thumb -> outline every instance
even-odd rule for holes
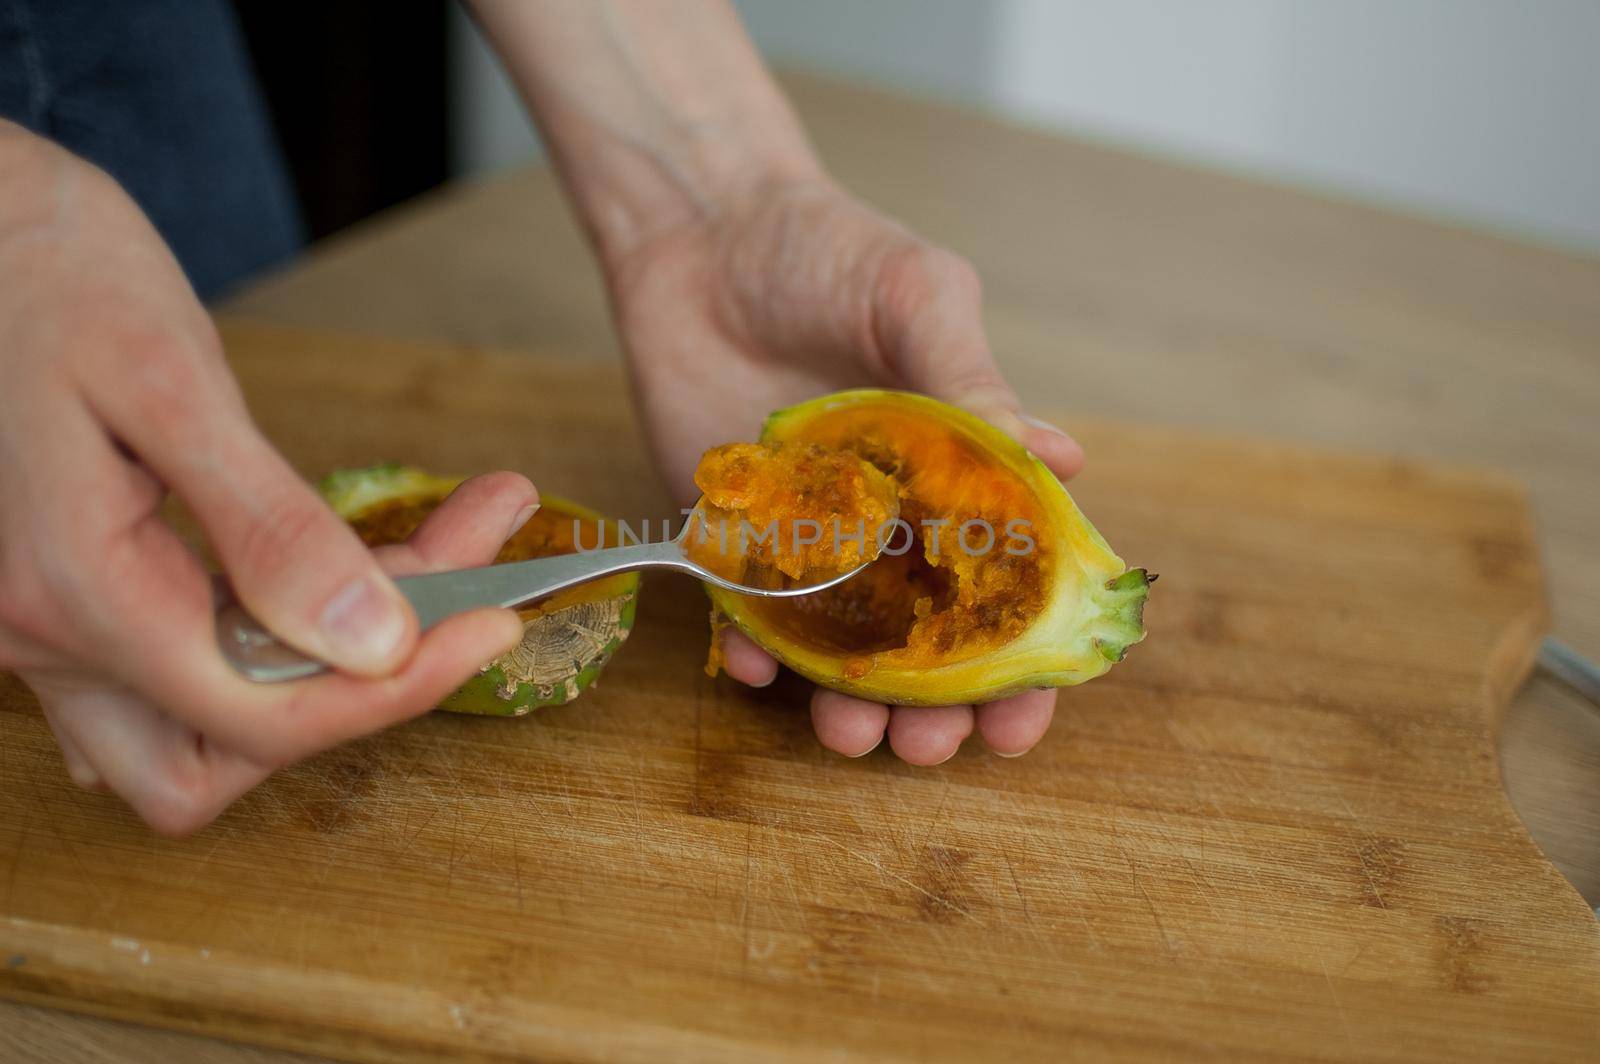
[[[890,378],[907,388],[924,393],[975,413],[1030,449],[1063,480],[1077,473],[1085,463],[1082,447],[1065,431],[1025,414],[1020,400],[995,363],[982,323],[982,290],[977,273],[964,258],[930,245],[914,243],[889,255],[880,271],[872,304],[873,336]]]
[[[239,598],[270,630],[295,647],[350,674],[375,677],[391,675],[407,661],[415,646],[419,629],[413,612],[371,551],[263,439],[250,430],[235,443],[250,470],[245,478],[230,484],[172,485],[197,513]]]
[[[211,361],[191,344],[164,344],[139,353],[146,372],[91,396],[111,430],[194,511],[241,601],[273,632],[294,647],[351,674],[383,677],[396,671],[410,656],[417,639],[416,617],[372,554],[270,445],[253,425],[219,354]]]

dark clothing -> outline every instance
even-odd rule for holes
[[[213,296],[251,272],[290,257],[304,240],[298,205],[228,0],[0,0],[0,114],[86,158],[114,176],[150,217],[203,298]]]

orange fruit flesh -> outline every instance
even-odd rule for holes
[[[878,556],[880,530],[897,516],[899,505],[893,481],[852,453],[806,445],[770,446],[739,442],[711,449],[702,457],[694,478],[705,497],[687,547],[690,557],[726,579],[755,586],[780,586],[782,576],[804,584],[852,570]]]
[[[1024,479],[956,428],[935,419],[878,405],[821,412],[810,418],[784,446],[808,445],[828,453],[854,455],[890,478],[897,487],[900,518],[915,536],[907,551],[903,532],[871,567],[835,588],[789,600],[751,600],[750,610],[773,635],[842,658],[844,671],[854,678],[877,666],[913,669],[947,664],[995,649],[1019,637],[1045,606],[1056,557],[1043,505]],[[783,499],[784,484],[774,481],[777,470],[758,468],[742,486],[749,497]]]

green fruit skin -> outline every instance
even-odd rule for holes
[[[508,680],[504,670],[497,661],[445,698],[437,708],[447,712],[485,716],[520,717],[540,708],[559,706],[573,700],[595,683],[606,664],[630,634],[634,623],[640,579],[636,572],[605,578],[621,600],[616,633],[598,655],[583,669],[561,685],[536,685],[529,682],[519,683],[510,699],[500,695]],[[463,478],[443,477],[395,462],[362,468],[334,470],[317,484],[320,494],[339,515],[347,519],[377,503],[401,496],[447,495]],[[587,520],[603,521],[607,518],[591,509],[563,498],[544,495],[544,506]]]
[[[441,702],[438,708],[449,712],[480,715],[518,717],[537,709],[562,705],[571,701],[596,682],[602,670],[630,634],[635,620],[638,582],[636,576],[626,593],[619,615],[617,633],[593,661],[564,685],[541,688],[527,682],[519,683],[511,699],[502,698],[499,692],[506,686],[507,679],[503,668],[496,664],[468,681]]]
[[[933,706],[979,704],[995,701],[1034,689],[1073,686],[1101,676],[1124,657],[1128,648],[1144,639],[1143,610],[1153,576],[1141,568],[1129,569],[1092,595],[1098,614],[1087,640],[1094,654],[1077,656],[1077,667],[1035,671],[958,688],[915,690],[902,686],[884,689],[870,682],[854,681],[838,674],[819,670],[787,653],[782,642],[724,612],[722,616],[773,656],[779,663],[822,687],[871,701],[904,706]],[[708,586],[707,593],[718,607],[727,602],[726,594]],[[996,672],[1003,668],[1003,662],[996,662]]]

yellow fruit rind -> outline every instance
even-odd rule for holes
[[[1020,444],[978,417],[922,395],[864,388],[830,395],[775,412],[765,422],[760,439],[769,445],[802,438],[807,423],[818,415],[846,407],[888,404],[901,411],[922,412],[966,436],[1010,472],[1023,479],[1046,510],[1059,558],[1074,565],[1076,572],[1057,575],[1052,595],[1022,635],[992,651],[948,664],[916,668],[869,667],[858,678],[844,675],[839,655],[776,636],[759,622],[743,596],[707,587],[719,615],[753,639],[788,668],[823,686],[877,702],[904,705],[940,705],[988,702],[1034,688],[1068,686],[1102,675],[1145,635],[1142,617],[1150,580],[1143,569],[1129,568],[1083,515],[1054,474]]]

